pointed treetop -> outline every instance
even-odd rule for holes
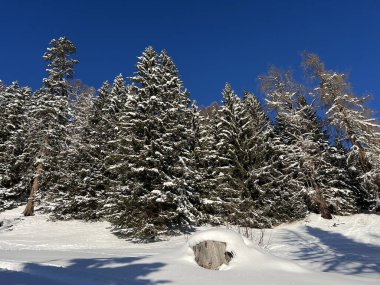
[[[237,96],[233,90],[230,84],[228,83],[226,83],[224,88],[222,92],[223,100],[224,105],[228,107],[232,107],[233,104],[237,98]]]
[[[157,53],[153,48],[152,46],[148,46],[143,52],[141,56],[138,57],[139,60],[137,64],[137,68],[140,72],[140,68],[143,66],[152,66],[156,65],[157,59]]]
[[[116,95],[122,95],[120,96],[126,95],[126,83],[124,79],[124,78],[121,73],[119,75],[115,77],[111,90],[111,94]]]
[[[102,95],[103,95],[109,92],[110,86],[109,82],[108,81],[104,81],[102,85],[98,90],[99,96]]]
[[[156,85],[159,85],[159,66],[158,61],[157,54],[153,48],[149,45],[144,51],[140,57],[138,57],[138,61],[136,65],[137,70],[134,74],[134,76],[129,78],[130,80],[143,88],[144,89],[140,91],[145,95],[150,96],[156,93]]]
[[[48,62],[48,67],[47,71],[51,79],[59,81],[65,78],[72,78],[74,73],[73,66],[79,63],[79,61],[71,58],[71,54],[76,53],[76,48],[72,42],[65,37],[60,37],[58,40],[54,39],[50,41],[50,46],[44,54],[43,59]]]
[[[174,76],[178,77],[178,70],[175,65],[171,57],[167,54],[166,50],[162,50],[159,56],[159,58],[164,69],[167,72]]]

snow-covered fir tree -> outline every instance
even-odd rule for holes
[[[240,99],[234,92],[228,82],[224,88],[222,93],[223,99],[223,104],[219,111],[217,126],[218,130],[217,145],[218,158],[217,163],[218,174],[217,175],[217,185],[215,195],[223,201],[219,206],[218,212],[224,218],[229,218],[229,222],[236,224],[241,218],[239,207],[247,190],[245,183],[247,171],[244,167],[243,152],[241,138],[240,134],[242,130],[241,120],[243,116],[243,108]]]
[[[119,128],[119,122],[120,118],[123,114],[123,110],[127,101],[128,94],[127,87],[126,83],[122,74],[117,75],[114,80],[114,81],[107,95],[105,92],[102,95],[104,98],[102,109],[101,130],[102,136],[106,143],[103,150],[105,157],[106,169],[110,166],[114,165],[115,156],[115,152],[118,147],[120,143],[120,136],[118,136]],[[107,169],[105,174],[110,180],[112,174]]]
[[[94,99],[91,90],[80,90],[69,97],[74,99],[72,108],[73,116],[73,121],[71,122],[70,141],[71,141],[67,158],[67,178],[68,186],[65,192],[61,192],[62,196],[54,198],[56,205],[54,211],[54,216],[59,219],[78,218],[89,220],[103,218],[109,214],[108,209],[104,207],[115,193],[109,190],[117,183],[108,168],[113,162],[117,146],[120,142],[117,139],[119,117],[127,96],[127,87],[123,77],[120,73],[115,79],[111,87],[106,81],[98,92],[98,96]]]
[[[81,82],[75,81],[69,96],[71,97],[70,106],[71,119],[68,127],[69,143],[66,153],[65,163],[62,170],[65,174],[64,180],[61,180],[65,187],[54,198],[54,208],[53,212],[54,218],[61,219],[79,218],[87,220],[101,218],[99,213],[104,201],[103,173],[101,171],[101,167],[103,163],[99,158],[100,149],[99,142],[98,124],[100,116],[99,109],[99,104],[96,104],[93,96],[94,90],[85,86]]]
[[[263,112],[259,103],[254,96],[246,92],[242,100],[234,93],[229,84],[226,84],[223,93],[223,104],[219,111],[217,126],[217,165],[216,188],[214,200],[220,199],[217,212],[225,220],[230,223],[246,226],[253,226],[261,224],[261,218],[257,206],[258,200],[258,196],[253,186],[253,182],[251,172],[262,163],[264,143],[266,134],[270,124]]]
[[[200,110],[196,123],[194,158],[200,178],[198,184],[201,200],[201,210],[206,216],[209,223],[216,224],[221,224],[222,222],[221,217],[216,215],[219,207],[222,201],[216,194],[217,178],[217,169],[218,153],[217,149],[218,135],[218,104],[215,103],[208,107]]]
[[[300,128],[302,136],[299,141],[306,155],[302,158],[302,162],[307,170],[308,182],[313,185],[310,177],[315,178],[314,187],[318,187],[324,197],[330,213],[339,215],[352,213],[358,211],[359,191],[358,184],[353,182],[351,178],[356,176],[355,172],[349,169],[347,162],[347,152],[332,145],[328,142],[327,130],[323,130],[322,120],[317,116],[312,104],[307,103],[305,95],[299,94],[297,100],[297,113],[300,118]],[[319,202],[318,191],[312,191],[311,200]]]
[[[158,235],[178,230],[182,227],[188,227],[195,224],[197,196],[195,187],[192,182],[195,173],[191,166],[191,141],[193,136],[191,132],[191,110],[189,104],[188,93],[184,89],[174,64],[164,51],[159,55],[149,46],[139,58],[137,65],[137,71],[131,79],[136,85],[132,87],[126,104],[119,119],[118,130],[118,147],[114,156],[114,163],[110,168],[119,182],[113,189],[116,197],[109,206],[113,213],[110,217],[111,222],[115,225],[115,229],[122,233],[139,238],[155,239]]]
[[[28,101],[30,96],[31,90],[28,88],[20,87],[17,82],[13,82],[9,87],[0,87],[0,211],[10,208],[16,205],[26,198],[26,193],[25,189],[29,183],[25,178],[24,173],[27,168],[29,158],[25,150],[25,146],[27,139],[25,135],[26,131]]]

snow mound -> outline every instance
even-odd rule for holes
[[[247,246],[242,236],[235,232],[231,230],[226,229],[222,229],[216,228],[218,229],[211,229],[199,232],[192,235],[188,241],[188,246],[191,248],[196,245],[204,241],[211,241],[226,242],[226,251],[233,253],[234,257],[237,257],[245,254],[243,253],[247,251]]]
[[[213,241],[222,242],[226,243],[226,251],[233,254],[233,258],[228,265],[222,265],[218,270],[227,270],[237,266],[239,264],[244,264],[248,260],[252,259],[252,256],[255,255],[255,249],[248,247],[252,244],[236,232],[231,230],[219,228],[214,228],[195,233],[191,236],[187,242],[187,249],[184,258],[192,263],[196,264],[193,249],[194,246],[202,242],[207,241]],[[256,254],[260,254],[258,251]]]

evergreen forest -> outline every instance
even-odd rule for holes
[[[296,80],[291,71],[272,67],[260,76],[258,82],[262,94],[258,97],[248,90],[237,95],[229,83],[222,87],[219,102],[200,108],[191,98],[172,59],[166,52],[147,47],[137,59],[134,73],[126,77],[120,74],[111,82],[106,82],[97,90],[74,78],[75,68],[79,62],[75,57],[76,47],[68,38],[52,39],[43,57],[47,67],[47,73],[38,90],[19,85],[16,81],[8,85],[0,81],[0,211],[24,205],[24,216],[31,216],[35,210],[49,213],[53,220],[79,219],[88,221],[105,220],[111,222],[115,235],[138,240],[156,240],[165,235],[174,235],[204,224],[218,225],[227,224],[243,227],[265,228],[301,219],[311,212],[318,213],[325,219],[331,219],[335,215],[348,215],[360,212],[380,211],[380,126],[373,111],[368,106],[369,96],[359,96],[353,93],[347,74],[328,69],[316,54],[304,52],[300,60],[304,80]]]

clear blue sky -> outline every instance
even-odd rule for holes
[[[0,4],[1,13],[0,20],[0,78],[7,83],[17,79],[20,84],[38,88],[45,73],[45,66],[41,57],[51,39],[64,35],[74,42],[78,51],[76,56],[80,61],[75,76],[89,85],[99,88],[104,80],[112,80],[120,72],[126,76],[131,76],[138,56],[146,46],[151,45],[158,50],[165,48],[173,58],[179,69],[186,88],[191,92],[191,96],[200,106],[221,100],[220,94],[225,82],[229,81],[238,93],[245,89],[257,92],[257,76],[266,71],[270,64],[285,68],[292,66],[298,69],[302,50],[317,52],[330,69],[349,72],[354,89],[359,95],[368,92],[374,95],[373,108],[380,109],[380,1],[374,0],[329,0],[313,0],[209,1],[173,1],[158,0],[132,1],[113,0],[101,1],[71,1],[3,0]]]

